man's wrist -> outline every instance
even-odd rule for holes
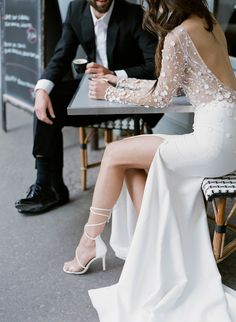
[[[45,79],[40,79],[37,83],[34,89],[34,92],[35,94],[38,89],[42,89],[49,94],[52,90],[54,86],[54,83],[52,81]]]
[[[128,77],[127,72],[126,74],[125,70],[118,70],[114,71],[117,77],[119,78],[123,78],[127,79]]]
[[[35,97],[37,93],[40,92],[44,93],[48,95],[49,95],[47,91],[48,90],[46,90],[42,88],[38,88],[34,91]]]

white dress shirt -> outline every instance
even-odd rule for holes
[[[90,9],[94,25],[95,38],[96,50],[96,61],[99,65],[100,64],[106,68],[108,68],[107,51],[107,41],[106,43],[107,37],[107,32],[108,26],[114,5],[114,1],[113,1],[108,11],[100,18],[99,19],[95,17],[93,10],[93,9],[90,5]],[[45,90],[48,94],[50,93],[54,86],[54,84],[52,81],[45,79],[40,79],[37,83],[34,90],[36,93],[36,90],[41,89]],[[127,73],[123,70],[116,70],[115,72],[118,77],[126,78],[128,77]]]

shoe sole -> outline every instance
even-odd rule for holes
[[[59,202],[49,205],[45,207],[43,207],[37,210],[32,209],[26,210],[18,208],[16,208],[18,212],[24,215],[37,215],[45,213],[51,210],[64,205],[70,201],[69,198],[68,199],[59,201]]]

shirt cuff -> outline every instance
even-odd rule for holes
[[[54,86],[54,83],[52,81],[45,79],[40,79],[36,84],[35,88],[34,89],[34,94],[38,89],[42,89],[45,90],[49,95],[52,90]]]
[[[122,78],[126,78],[124,79],[128,78],[128,76],[126,72],[124,71],[126,70],[116,70],[114,71],[117,77]]]

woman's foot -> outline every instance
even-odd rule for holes
[[[107,209],[92,207],[90,207],[90,215],[89,219],[84,228],[84,232],[75,253],[75,258],[71,261],[64,263],[63,271],[70,274],[84,274],[88,269],[92,262],[98,259],[102,259],[102,266],[104,271],[106,268],[105,257],[106,259],[107,248],[100,235],[104,228],[106,222],[108,222],[111,215],[111,209]]]
[[[91,240],[86,237],[84,233],[76,249],[76,253],[75,258],[71,261],[65,262],[63,268],[64,272],[69,273],[79,273],[85,270],[86,265],[94,258],[96,257],[96,244],[94,240]]]

